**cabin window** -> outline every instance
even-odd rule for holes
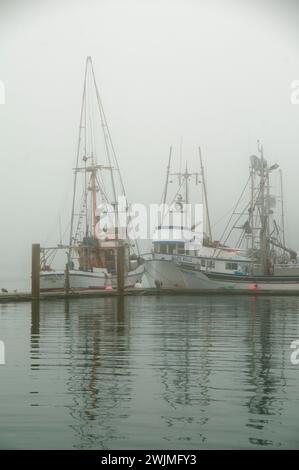
[[[160,244],[160,253],[163,254],[167,254],[167,245],[165,244]]]
[[[207,267],[210,268],[215,268],[215,262],[212,260],[207,260]]]
[[[228,270],[238,270],[238,264],[236,263],[231,262],[227,262],[225,265],[225,269]]]
[[[178,243],[177,246],[177,250],[178,254],[184,254],[185,252],[184,247],[184,243]]]
[[[206,260],[205,259],[201,259],[201,266],[204,267],[206,266]]]
[[[168,252],[169,254],[173,254],[175,251],[175,245],[173,244],[169,244],[168,247]]]

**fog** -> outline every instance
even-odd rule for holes
[[[0,152],[1,250],[0,279],[10,275],[29,276],[31,243],[56,244],[59,240],[59,216],[62,222],[62,231],[69,224],[73,175],[85,62],[86,56],[91,56],[129,200],[146,204],[160,201],[170,145],[178,162],[181,141],[183,160],[190,160],[192,169],[199,165],[197,151],[199,144],[202,149],[208,184],[209,201],[214,237],[219,237],[226,221],[223,217],[234,205],[247,179],[250,155],[257,152],[257,139],[262,140],[267,161],[280,164],[284,174],[287,240],[292,247],[299,249],[298,195],[299,105],[290,104],[291,83],[299,77],[299,8],[294,1],[156,0],[91,1],[0,0],[0,80],[5,84],[6,100],[0,107]]]

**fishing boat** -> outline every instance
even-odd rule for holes
[[[299,291],[299,266],[297,262],[297,253],[286,246],[284,227],[284,211],[281,173],[281,191],[279,199],[281,209],[279,222],[275,209],[277,198],[271,194],[270,175],[279,168],[277,164],[269,165],[263,155],[263,146],[259,144],[258,149],[260,156],[250,156],[250,175],[222,236],[220,241],[212,241],[211,227],[207,199],[206,185],[204,175],[204,171],[201,159],[201,182],[203,189],[205,209],[203,213],[206,217],[207,235],[203,234],[202,245],[190,251],[189,247],[192,233],[196,224],[189,224],[190,237],[173,237],[171,225],[158,227],[154,236],[152,254],[145,256],[147,276],[152,280],[152,284],[159,288],[167,288],[202,289],[206,290],[215,289],[224,289],[278,291]],[[188,186],[192,177],[191,173],[185,172],[178,175],[179,179],[179,190],[177,195],[183,203],[188,203]],[[241,211],[240,206],[243,201],[249,186],[251,196],[246,201],[245,206]],[[237,242],[230,244],[229,239],[234,231],[238,232]],[[164,194],[166,196],[170,173],[168,165]],[[170,234],[169,238],[158,236],[162,228]],[[183,179],[185,188],[184,195],[181,193],[182,183]],[[182,217],[186,220],[183,216],[184,204],[181,205]]]
[[[67,260],[66,269],[58,270],[52,269],[50,261],[53,252],[51,250],[43,251],[40,279],[41,291],[53,291],[65,289],[67,283],[68,288],[76,290],[93,289],[114,289],[117,284],[117,269],[122,269],[124,273],[124,287],[132,287],[141,282],[144,269],[136,243],[128,238],[128,206],[123,182],[116,154],[97,85],[91,56],[86,61],[77,150],[71,215],[69,244],[64,247],[67,252]],[[123,201],[122,208],[119,201]],[[119,265],[120,258],[123,265]]]

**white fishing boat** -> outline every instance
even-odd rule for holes
[[[277,201],[274,196],[270,194],[270,174],[277,169],[278,165],[269,166],[263,156],[263,147],[259,146],[260,157],[252,156],[251,162],[250,176],[246,187],[250,186],[250,197],[244,210],[239,209],[240,198],[220,241],[212,242],[210,219],[207,202],[207,196],[203,168],[201,162],[201,183],[203,187],[204,219],[207,230],[201,246],[194,246],[190,251],[190,242],[196,223],[189,224],[190,236],[186,238],[186,229],[181,237],[173,236],[173,226],[163,224],[158,227],[154,236],[152,253],[145,256],[147,275],[154,287],[172,289],[178,288],[191,289],[224,289],[278,291],[299,291],[299,267],[296,260],[297,255],[295,251],[286,247],[284,231],[284,214],[282,188],[281,183],[280,203],[281,207],[279,224],[274,209]],[[193,175],[189,172],[179,173],[179,190],[177,195],[182,203],[188,203],[188,186]],[[238,241],[233,247],[228,246],[229,238],[233,230],[239,230]],[[164,195],[166,195],[170,174],[168,165]],[[185,204],[181,204],[182,220],[187,220],[183,213]],[[246,193],[244,188],[242,196]],[[166,231],[170,236],[165,236]]]
[[[74,290],[95,289],[110,289],[116,287],[117,281],[118,259],[121,247],[124,276],[124,287],[132,287],[141,282],[144,268],[138,253],[138,246],[128,238],[128,221],[126,217],[128,207],[119,208],[119,200],[127,201],[123,182],[95,77],[92,61],[88,56],[86,63],[81,111],[77,152],[74,173],[74,185],[70,227],[69,245],[65,247],[67,251],[67,265],[66,270],[54,270],[49,261],[54,253],[50,250],[43,251],[40,279],[41,291],[53,291],[65,289],[67,283],[69,288]],[[125,213],[125,217],[120,217],[122,209]]]

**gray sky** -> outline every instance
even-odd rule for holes
[[[163,187],[169,144],[174,145],[174,153],[178,157],[180,141],[183,137],[183,158],[196,162],[198,144],[202,147],[207,174],[212,225],[232,208],[247,178],[249,154],[256,153],[256,139],[263,140],[266,158],[272,163],[278,162],[284,171],[287,212],[288,239],[294,248],[299,248],[298,195],[299,107],[290,103],[290,83],[299,77],[299,8],[295,1],[163,0],[79,0],[18,0],[0,0],[0,78],[6,86],[6,105],[0,105],[0,139],[1,277],[9,270],[24,273],[29,270],[31,242],[54,243],[58,242],[58,221],[60,213],[65,226],[69,218],[73,173],[85,58],[91,54],[129,199],[138,202],[159,202]],[[224,222],[215,225],[215,238],[220,235]]]

